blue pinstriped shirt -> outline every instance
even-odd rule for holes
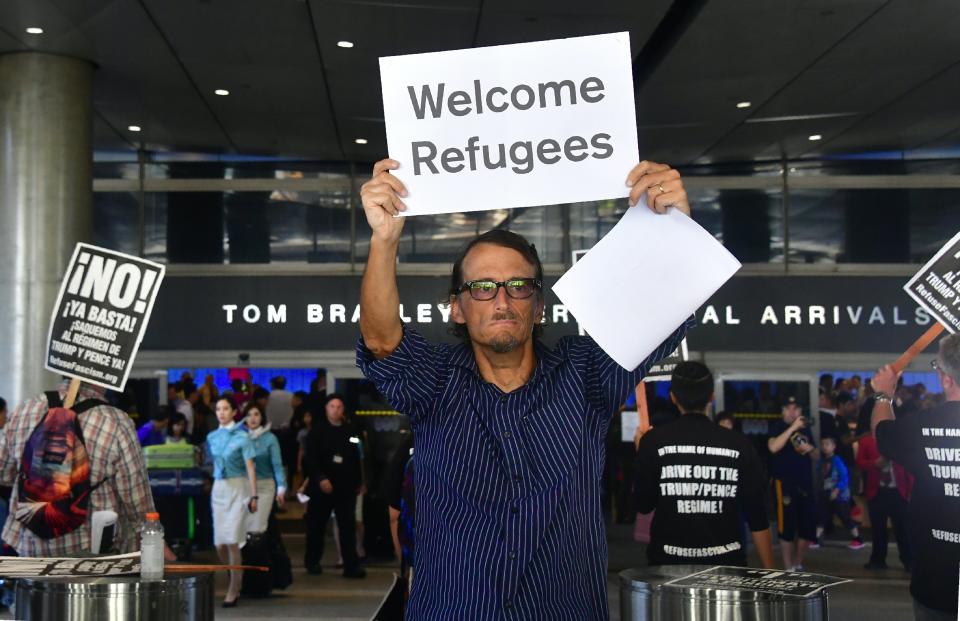
[[[416,451],[415,485],[417,505],[415,573],[407,619],[466,620],[607,619],[607,550],[600,498],[605,439],[610,419],[651,365],[675,350],[693,319],[689,319],[634,371],[623,370],[588,337],[564,337],[552,351],[536,343],[537,366],[528,384],[508,394],[480,378],[472,350],[466,345],[431,345],[414,330],[405,329],[401,345],[388,357],[377,361],[360,340],[357,364],[396,409],[410,417],[414,432]]]

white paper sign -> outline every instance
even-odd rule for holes
[[[633,443],[637,429],[639,426],[639,413],[634,410],[632,411],[625,411],[621,412],[621,441]]]
[[[618,224],[562,277],[552,289],[595,341],[622,367],[633,370],[740,268],[740,263],[715,239],[692,219],[673,208],[664,215],[654,214],[642,201],[638,206],[628,209]]]
[[[381,58],[380,67],[389,156],[402,164],[395,173],[408,188],[406,215],[445,213],[611,199],[627,196],[626,175],[639,162],[629,36],[628,32],[540,42]]]
[[[48,370],[113,390],[123,391],[148,323],[165,271],[164,265],[133,256],[79,242],[75,249],[61,286],[57,302],[52,311],[47,343],[47,355],[45,366]]]

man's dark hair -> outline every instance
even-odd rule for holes
[[[0,411],[6,410],[7,408],[7,404],[6,400],[1,397],[0,398]]]
[[[710,401],[714,390],[712,373],[704,364],[694,361],[686,361],[678,364],[674,369],[671,379],[670,393],[674,396],[680,408],[685,412],[703,412]]]
[[[187,400],[194,393],[198,390],[197,386],[192,382],[187,382],[182,384],[183,395]]]
[[[721,411],[716,414],[714,421],[717,425],[726,420],[730,420],[735,431],[740,431],[741,427],[740,421],[730,412],[726,411]]]
[[[269,391],[259,386],[253,393],[252,397],[254,401],[265,399],[269,399]]]
[[[167,405],[163,405],[154,410],[150,418],[153,421],[160,421],[169,420],[175,411],[171,406]]]
[[[842,406],[849,402],[854,400],[852,396],[846,392],[839,392],[833,400],[834,404],[838,407]]]
[[[273,389],[279,390],[283,390],[286,385],[286,381],[285,377],[281,376],[276,376],[271,381],[271,385]]]
[[[523,236],[505,229],[493,229],[477,237],[471,241],[460,251],[453,264],[450,286],[449,295],[456,296],[464,282],[462,270],[464,259],[473,247],[483,243],[495,245],[514,250],[521,254],[526,261],[533,266],[535,279],[543,282],[543,268],[535,246],[527,241]],[[466,325],[453,323],[447,331],[452,335],[466,342],[470,340]],[[538,324],[534,328],[533,332],[534,338],[540,338],[542,331],[542,326]],[[536,295],[542,299],[543,293],[541,288]]]
[[[326,405],[333,400],[340,400],[346,408],[346,400],[342,394],[336,393],[329,393],[324,399],[322,403],[324,410]]]

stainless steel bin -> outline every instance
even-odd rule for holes
[[[705,566],[661,566],[626,570],[620,573],[620,607],[621,621],[826,621],[829,617],[828,595],[826,589],[805,597],[742,590],[665,586],[663,583],[704,570]]]
[[[118,576],[67,578],[63,577],[18,579],[15,594],[15,618],[19,619],[87,621],[123,621],[212,620],[214,616],[214,573],[197,574],[172,574],[161,580],[141,582],[139,576]]]

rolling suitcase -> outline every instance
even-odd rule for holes
[[[271,567],[271,545],[269,536],[265,533],[247,533],[246,543],[242,549],[242,561],[243,565],[267,567]],[[265,576],[263,572],[259,571],[244,570],[241,587],[241,595],[249,597],[268,597],[271,593],[273,586],[273,581],[269,575]]]

